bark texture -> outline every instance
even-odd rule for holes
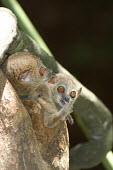
[[[20,170],[18,169],[24,170],[39,169],[41,170],[46,169],[47,165],[44,163],[40,153],[39,146],[39,145],[36,139],[35,133],[32,127],[32,123],[31,122],[30,117],[27,111],[16,94],[15,91],[7,79],[6,79],[1,70],[0,71],[0,121],[0,169],[3,170],[10,170],[8,169],[15,170]]]
[[[67,126],[65,122],[64,123],[60,123],[57,127],[53,128],[50,129],[44,126],[44,110],[42,109],[40,104],[35,100],[30,100],[28,101],[24,100],[23,103],[27,110],[31,118],[32,125],[35,132],[35,133],[42,157],[48,164],[49,166],[50,164],[51,169],[55,169],[68,170],[69,166],[69,143]]]

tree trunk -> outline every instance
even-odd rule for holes
[[[32,127],[32,123],[31,122],[30,117],[27,111],[16,94],[15,91],[7,79],[6,79],[1,70],[0,71],[0,169],[3,170],[10,170],[8,169],[15,170],[24,170],[39,169],[41,170],[46,169],[47,165],[46,164],[43,160],[40,154],[39,149],[39,145],[36,139],[35,133]]]

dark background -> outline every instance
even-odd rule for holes
[[[112,26],[113,20],[113,0],[95,0],[90,1],[86,0],[64,0],[51,0],[18,0],[26,12],[52,52],[58,61],[70,72],[83,84],[89,89],[95,93],[105,104],[113,112],[112,98],[113,92],[113,83],[112,79],[113,71],[113,36],[112,38],[113,30]],[[69,126],[70,138],[71,147],[72,146],[80,142],[85,141],[85,137],[75,122],[75,132],[72,131],[73,128]],[[97,166],[91,170],[104,170],[104,167],[101,165]]]

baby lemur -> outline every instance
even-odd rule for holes
[[[73,105],[75,101],[81,92],[81,87],[78,87],[70,76],[64,74],[58,73],[60,74],[56,74],[56,78],[55,76],[48,81],[50,82],[46,82],[38,86],[38,88],[36,89],[34,94],[32,94],[31,98],[37,98],[38,101],[42,106],[44,110],[44,125],[47,127],[52,128],[59,124],[59,122],[69,119],[67,120],[71,123],[73,123],[73,121],[70,115],[71,112],[72,114],[73,109]]]
[[[18,52],[9,56],[5,63],[2,67],[3,71],[13,86],[20,98],[24,99],[28,98],[29,100],[29,96],[34,93],[35,88],[37,88],[40,84],[50,80],[54,73],[43,65],[39,57],[37,57],[28,52]]]

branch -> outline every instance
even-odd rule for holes
[[[17,21],[15,15],[9,10],[5,8],[0,8],[0,27],[1,25],[0,32],[0,63],[4,62],[2,60],[5,53],[9,48],[9,47],[13,41],[14,37],[15,38],[17,34]]]
[[[25,13],[20,5],[17,0],[1,0],[1,1],[4,5],[6,7],[12,10],[13,12],[16,16],[18,20],[19,27],[20,27],[22,31],[26,32],[26,34],[27,34],[31,37],[38,43],[41,45],[39,46],[42,46],[44,50],[46,47],[46,52],[51,55],[51,53],[49,49],[43,40],[34,26],[30,20],[27,16],[26,13]]]

